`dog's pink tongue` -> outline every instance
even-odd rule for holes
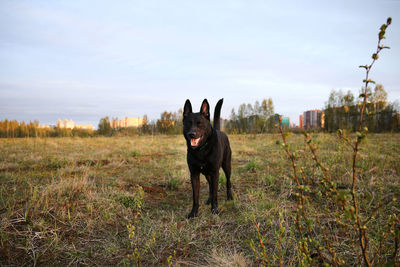
[[[195,147],[198,146],[198,145],[200,138],[196,138],[198,139],[191,139],[191,146]]]

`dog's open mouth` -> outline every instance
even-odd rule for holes
[[[192,147],[196,147],[200,145],[199,144],[201,139],[201,137],[195,139],[191,139],[191,145]]]

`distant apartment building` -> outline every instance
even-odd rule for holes
[[[303,129],[304,129],[304,115],[302,114],[300,114],[299,119],[299,127]]]
[[[304,129],[319,129],[324,128],[324,124],[325,120],[324,114],[325,113],[320,110],[316,109],[317,110],[311,110],[305,111],[302,115],[301,114],[299,119],[300,121],[300,127]]]
[[[112,128],[118,128],[135,127],[139,127],[143,125],[143,118],[137,117],[130,118],[126,117],[125,118],[121,120],[113,119],[110,123],[110,124]]]
[[[290,127],[291,126],[290,122],[290,118],[288,117],[282,117],[282,118],[281,122],[282,126]]]
[[[75,125],[75,128],[89,130],[94,130],[95,128],[93,125],[89,124],[83,124],[79,125]]]
[[[58,120],[57,123],[57,127],[60,128],[64,128],[71,129],[75,128],[89,130],[94,130],[95,128],[93,125],[89,124],[84,124],[78,125],[80,124],[75,124],[73,120],[69,119],[71,120]]]
[[[288,128],[292,127],[292,125],[290,121],[290,118],[288,117],[284,117],[278,114],[275,114],[274,117],[275,123],[278,124],[283,125],[281,126],[290,127]]]
[[[75,124],[73,120],[69,120],[67,119],[65,120],[58,120],[57,122],[57,126],[58,128],[62,128],[73,129],[75,126]]]

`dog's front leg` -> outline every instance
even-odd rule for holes
[[[193,198],[193,206],[191,211],[188,216],[188,218],[192,218],[196,216],[198,212],[199,204],[199,198],[200,180],[200,173],[198,172],[191,172],[191,179]]]
[[[216,173],[212,175],[211,179],[210,179],[212,183],[212,190],[211,195],[212,193],[211,206],[211,212],[214,214],[219,214],[218,205],[218,200],[217,198],[219,178],[219,171],[216,171]]]

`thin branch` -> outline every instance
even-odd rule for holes
[[[362,105],[360,111],[360,122],[356,140],[353,146],[352,169],[352,188],[351,193],[353,206],[354,210],[355,220],[355,224],[358,231],[359,242],[364,260],[366,266],[372,266],[367,253],[368,245],[368,239],[365,225],[361,223],[359,212],[359,206],[357,197],[356,193],[357,173],[356,165],[357,161],[357,157],[359,149],[359,145],[365,136],[366,128],[363,128],[364,114],[368,96],[368,83],[375,83],[369,79],[369,74],[372,67],[378,58],[378,55],[382,48],[380,44],[382,39],[384,38],[386,28],[391,24],[391,18],[388,18],[387,22],[380,31],[379,36],[376,52],[372,56],[372,61],[370,65],[360,66],[366,68],[366,76],[364,80],[365,85],[364,90],[361,95],[363,99]]]

